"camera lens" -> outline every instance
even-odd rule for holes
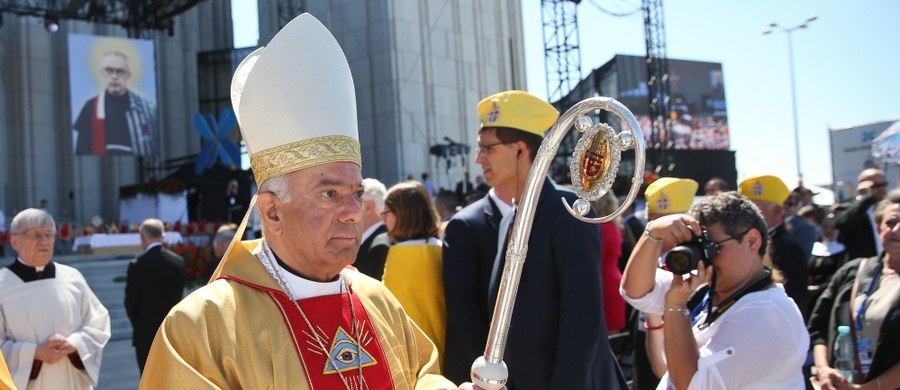
[[[700,251],[696,246],[688,245],[684,245],[673,248],[666,256],[665,263],[668,270],[678,275],[684,275],[696,269],[697,263],[700,258]]]

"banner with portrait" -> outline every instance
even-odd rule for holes
[[[68,39],[73,149],[76,155],[87,155],[102,156],[117,155],[150,157],[158,155],[160,134],[157,98],[154,50],[153,40],[145,40],[74,34],[69,34]]]

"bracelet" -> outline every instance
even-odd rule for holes
[[[664,307],[664,311],[667,312],[674,312],[682,314],[685,318],[689,318],[690,314],[689,310],[685,307],[670,307],[666,306],[668,307]]]
[[[657,326],[650,326],[648,322],[644,321],[646,322],[643,322],[643,328],[648,331],[658,330],[663,328],[664,326],[664,321],[662,322]]]
[[[644,234],[649,240],[650,240],[656,243],[662,243],[663,239],[655,237],[650,233],[650,222],[649,222],[645,225]]]

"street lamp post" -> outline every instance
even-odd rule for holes
[[[782,27],[773,21],[762,33],[764,36],[776,31],[784,32],[786,34],[788,43],[788,54],[790,73],[790,78],[792,102],[793,124],[794,130],[796,165],[799,184],[803,184],[803,178],[801,170],[800,155],[800,147],[796,95],[795,76],[793,54],[792,33],[797,30],[807,28],[809,24],[818,18],[814,14],[801,24],[788,28]]]

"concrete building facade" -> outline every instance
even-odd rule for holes
[[[452,190],[468,168],[472,177],[480,173],[473,154],[439,157],[429,154],[429,147],[451,141],[474,147],[479,123],[476,111],[477,102],[488,95],[508,89],[525,89],[525,69],[520,6],[518,1],[492,0],[443,0],[427,1],[411,0],[351,1],[301,0],[301,8],[320,19],[333,33],[347,56],[355,83],[363,159],[363,176],[377,178],[390,185],[411,175],[416,179],[425,171],[438,186]],[[283,22],[276,2],[259,0],[260,45],[266,43],[278,30]]]

